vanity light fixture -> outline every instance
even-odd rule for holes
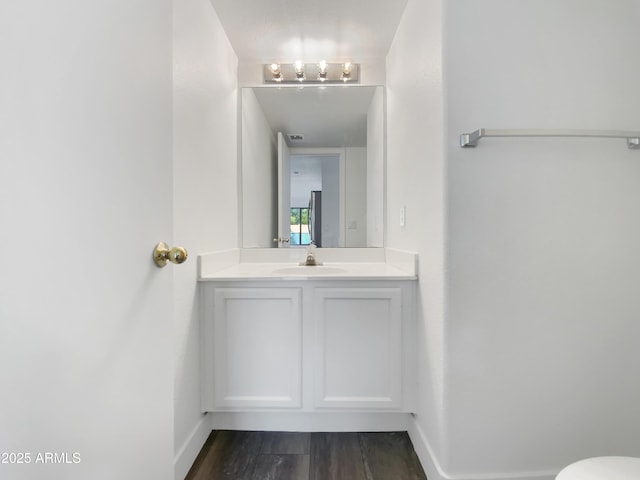
[[[266,64],[263,65],[263,73],[264,83],[269,84],[281,83],[304,84],[359,83],[359,65],[350,62],[342,63],[330,63],[324,60],[307,64],[299,60],[293,63],[291,62],[285,62]]]

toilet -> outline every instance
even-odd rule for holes
[[[556,476],[556,480],[640,480],[640,458],[616,456],[607,456],[605,457],[597,457],[581,460],[566,467]]]

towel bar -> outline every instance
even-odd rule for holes
[[[460,135],[460,147],[465,148],[476,147],[480,138],[487,137],[598,137],[621,138],[626,138],[628,148],[633,149],[640,149],[640,132],[620,131],[590,130],[566,130],[524,129],[488,129],[482,128],[469,133],[464,133]]]

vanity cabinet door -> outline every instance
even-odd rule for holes
[[[209,327],[204,336],[211,335],[209,344],[214,348],[208,355],[212,364],[207,365],[210,372],[205,379],[204,410],[225,410],[247,408],[281,407],[301,408],[302,337],[301,288],[216,288],[212,300],[213,315],[209,315]]]
[[[314,388],[315,407],[394,409],[402,407],[402,288],[369,288],[316,288],[314,294],[314,329],[315,337],[314,360]]]

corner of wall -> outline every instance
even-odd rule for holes
[[[387,57],[387,213],[385,243],[387,247],[414,251],[419,254],[419,281],[416,312],[418,369],[418,398],[416,414],[412,419],[410,434],[419,457],[430,480],[448,479],[445,470],[449,457],[446,423],[448,408],[444,401],[447,385],[445,310],[446,268],[445,221],[445,156],[443,134],[444,98],[442,46],[443,42],[443,0],[409,0]],[[411,61],[416,75],[408,76],[402,73],[402,66]],[[398,212],[403,212],[404,221],[400,225]]]
[[[429,480],[447,480],[448,478],[444,473],[429,443],[426,435],[416,420],[415,415],[412,415],[408,427],[408,433],[414,448],[424,470]]]
[[[186,476],[210,434],[212,430],[212,416],[205,412],[181,447],[176,449],[176,454],[174,460],[174,470],[175,480],[183,480]]]
[[[173,2],[173,98],[174,240],[185,245],[194,256],[215,250],[229,249],[229,256],[236,257],[239,240],[237,188],[238,165],[237,158],[238,61],[216,13],[209,0],[183,0]],[[211,430],[209,417],[202,415],[200,408],[199,295],[196,280],[198,270],[217,267],[201,258],[197,265],[192,260],[173,275],[174,308],[173,312],[174,375],[173,416],[174,438],[174,469],[178,478],[183,478]]]

